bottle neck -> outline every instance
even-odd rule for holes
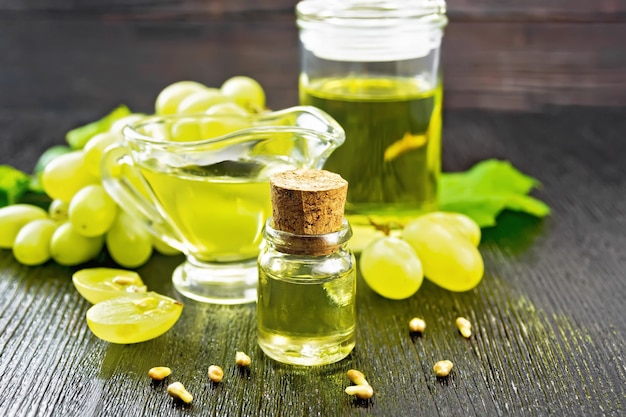
[[[274,228],[273,220],[271,217],[266,223],[264,231],[264,237],[266,241],[278,251],[289,254],[307,256],[323,256],[332,254],[340,250],[340,248],[348,242],[352,235],[352,230],[347,220],[343,220],[341,228],[337,231],[325,234],[313,235],[301,235],[283,231]]]

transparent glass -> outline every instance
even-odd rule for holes
[[[438,180],[441,168],[441,124],[442,82],[440,66],[440,54],[443,29],[447,22],[443,0],[390,1],[352,0],[339,1],[323,0],[304,0],[296,6],[301,46],[300,103],[323,109],[339,122],[346,131],[346,143],[326,161],[324,168],[341,174],[350,184],[346,212],[352,226],[369,222],[370,218],[396,220],[436,208]]]
[[[256,260],[259,253],[264,223],[271,213],[269,177],[272,173],[295,168],[320,168],[326,159],[344,140],[343,129],[324,112],[311,107],[302,106],[246,117],[196,115],[190,116],[149,117],[124,129],[124,143],[107,149],[102,164],[103,185],[121,207],[142,222],[156,236],[185,254],[188,259],[173,272],[173,285],[183,295],[196,300],[220,304],[236,304],[256,301],[257,275]],[[212,137],[214,132],[224,132],[224,126],[244,127],[224,135]],[[177,142],[183,133],[185,141]]]
[[[346,246],[353,232],[346,220],[339,231],[322,235],[296,235],[273,228],[271,218],[266,224],[264,232],[265,244],[258,258],[259,270],[259,282],[257,312],[257,329],[259,346],[269,357],[287,364],[311,366],[337,362],[347,356],[352,350],[355,344],[356,309],[355,305],[356,287],[355,258]],[[332,254],[320,256],[306,255],[307,247],[320,248],[320,241]]]

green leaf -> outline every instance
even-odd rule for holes
[[[534,188],[540,186],[539,181],[522,173],[512,166],[510,162],[490,159],[478,163],[467,171],[458,173],[442,173],[440,185],[440,209],[444,211],[451,211],[465,214],[472,218],[482,227],[492,226],[496,224],[496,218],[499,213],[506,209],[523,212],[539,217],[547,216],[550,212],[550,208],[544,203],[539,200],[527,195]]]
[[[0,208],[14,203],[28,190],[30,182],[30,176],[27,174],[17,169],[7,165],[0,165]]]
[[[111,126],[115,121],[131,114],[130,109],[124,105],[120,105],[107,115],[101,119],[76,128],[69,131],[66,135],[66,140],[72,149],[82,149],[85,145],[94,135],[108,131]]]

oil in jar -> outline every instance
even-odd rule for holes
[[[346,133],[346,142],[329,157],[323,168],[341,174],[350,184],[345,212],[352,223],[361,223],[363,219],[372,216],[402,217],[411,216],[434,209],[437,203],[437,188],[441,165],[441,114],[442,84],[432,85],[418,77],[363,77],[324,78],[301,81],[301,103],[318,107],[327,112],[341,124]]]

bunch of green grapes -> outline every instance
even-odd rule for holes
[[[433,212],[416,218],[408,223],[402,231],[401,236],[384,236],[373,241],[363,249],[360,259],[360,269],[365,282],[378,294],[391,299],[405,299],[416,293],[420,287],[425,277],[440,287],[452,291],[467,291],[477,286],[483,277],[484,271],[483,259],[478,249],[481,233],[479,226],[469,217],[459,213]]]
[[[15,204],[0,209],[0,248],[12,249],[15,259],[25,265],[40,265],[51,259],[60,264],[70,266],[81,264],[94,258],[106,247],[112,259],[121,266],[133,268],[143,265],[151,256],[155,247],[164,254],[173,254],[178,252],[152,236],[143,224],[133,219],[117,205],[104,189],[98,177],[94,172],[87,169],[85,151],[79,150],[62,155],[53,160],[43,171],[41,178],[44,191],[52,200],[47,211],[37,206],[25,204]]]
[[[157,97],[155,105],[155,111],[157,115],[210,113],[208,114],[238,114],[242,115],[261,112],[265,109],[265,94],[261,85],[254,79],[244,76],[236,76],[226,80],[220,88],[213,88],[194,81],[182,81],[176,82],[164,88]]]
[[[69,266],[81,264],[95,258],[105,247],[113,260],[122,267],[135,268],[145,264],[155,250],[169,256],[180,252],[151,235],[145,226],[122,210],[103,188],[100,177],[100,167],[102,156],[106,148],[122,140],[122,128],[147,116],[141,114],[130,114],[111,123],[110,128],[91,137],[82,148],[58,155],[46,164],[39,178],[43,189],[52,201],[47,212],[36,206],[24,204],[15,204],[0,209],[0,248],[11,249],[17,261],[25,265],[40,265],[51,259],[60,264]],[[199,137],[207,138],[222,135],[248,126],[245,116],[265,110],[265,93],[259,83],[250,77],[236,76],[225,81],[220,88],[211,88],[197,82],[189,81],[176,82],[166,87],[158,94],[155,104],[155,110],[158,115],[203,113],[209,116],[216,115],[215,119],[207,117],[200,126],[190,123],[183,117],[176,121],[165,139],[175,141],[195,140]]]
[[[181,116],[170,125],[162,126],[160,132],[148,132],[162,139],[179,142],[183,142],[214,138],[246,128],[251,126],[248,116],[264,111],[266,102],[265,93],[261,85],[254,79],[244,76],[236,76],[226,80],[220,88],[213,88],[194,81],[182,81],[173,83],[162,90],[156,99],[155,108],[156,115],[177,115]],[[184,115],[200,114],[204,115],[200,122],[196,119],[184,117]]]

